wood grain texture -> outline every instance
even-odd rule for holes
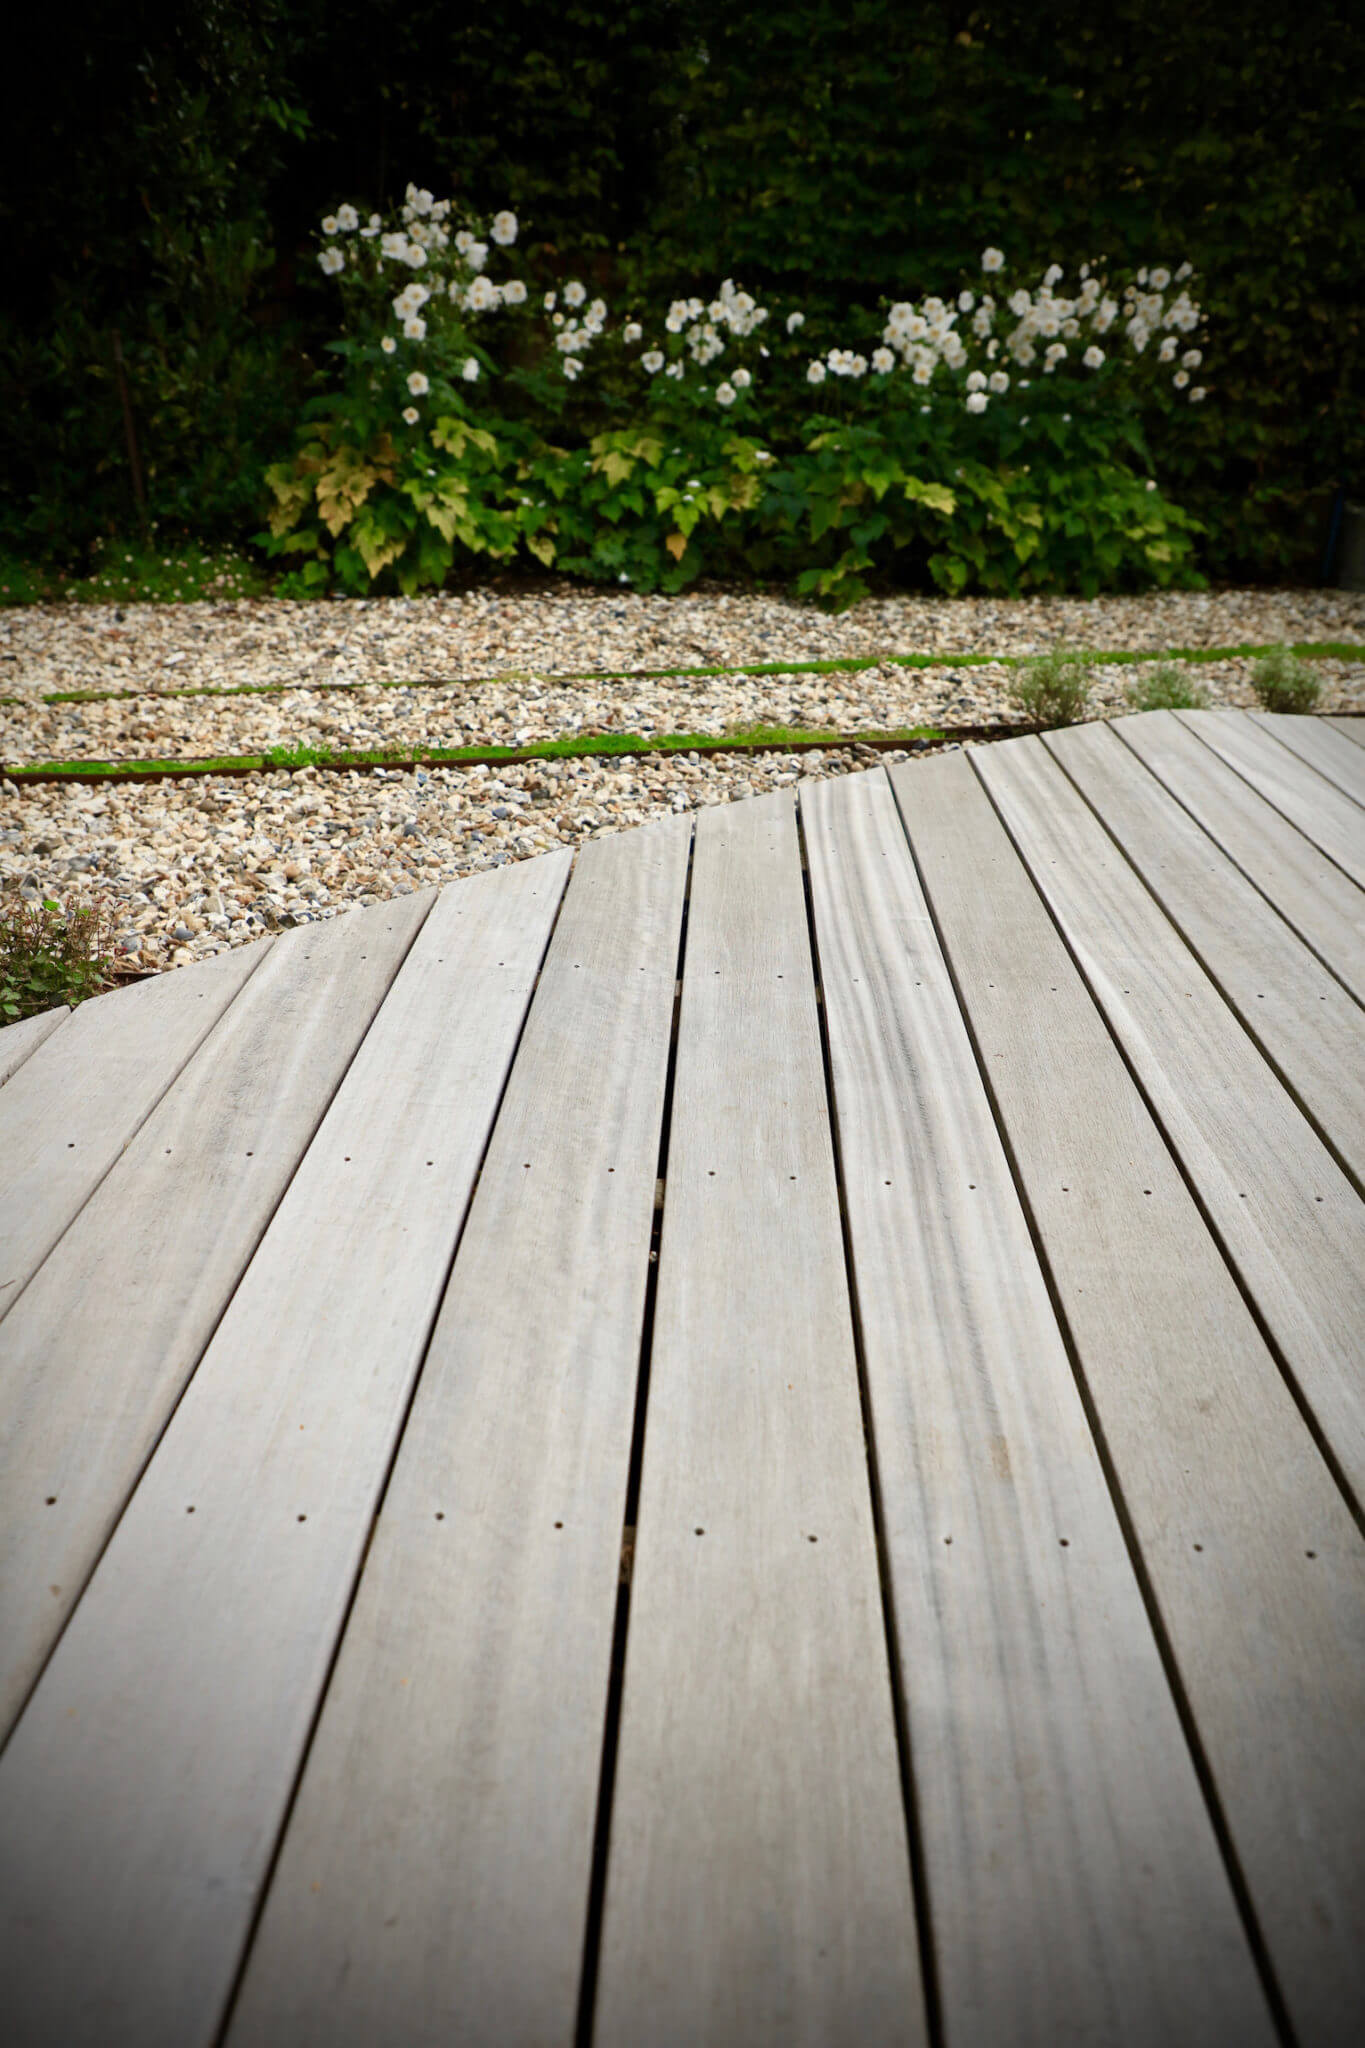
[[[679,819],[581,849],[476,1193],[228,2034],[232,2048],[370,2048],[375,2042],[572,2045],[575,2038],[625,1503],[690,827]]]
[[[281,937],[132,1140],[0,1326],[0,1743],[51,1649],[434,896],[428,892],[355,915],[309,926]]]
[[[1246,782],[1166,710],[1119,720],[1110,728],[1181,803],[1356,998],[1365,1004],[1365,893]]]
[[[1357,714],[1330,715],[1325,722],[1357,744],[1365,747],[1365,716]]]
[[[1020,739],[972,752],[972,761],[997,806],[1235,1269],[1359,1501],[1365,1494],[1365,1407],[1360,1398],[1361,1331],[1365,1328],[1365,1211],[1359,1197],[1143,885],[1038,739]]]
[[[1365,1186],[1365,1013],[1230,861],[1103,722],[1047,735],[1045,744],[1087,800],[1361,1192]]]
[[[1271,714],[1249,713],[1256,724],[1358,804],[1365,805],[1365,762],[1356,748],[1323,717],[1306,714]]]
[[[555,855],[453,884],[428,916],[12,1736],[0,1765],[0,1959],[9,2039],[16,2047],[189,2048],[214,2039],[322,1691],[381,1491],[567,873],[568,856]]]
[[[0,1092],[0,1155],[6,1166],[0,1193],[0,1318],[5,1315],[48,1253],[198,1046],[267,954],[269,940],[85,1002],[24,1063]]]
[[[0,1028],[0,1087],[4,1084],[71,1014],[65,1007],[59,1007]]]
[[[1274,2039],[1231,1889],[999,1134],[885,776],[858,775],[812,786],[802,797],[837,1116],[840,1156],[945,2037],[966,2048],[1092,2040],[1142,2045]]]
[[[701,812],[697,827],[594,2035],[597,2048],[684,2044],[919,2044],[925,2039],[905,1819],[800,858],[792,801],[786,794]]]
[[[965,756],[958,754],[893,772],[910,838],[1139,1548],[1251,1900],[1301,2042],[1349,2043],[1365,2033],[1365,1871],[1358,1851],[1365,1811],[1365,1561],[1360,1534],[1100,1015]],[[1215,2041],[1243,2038],[1232,2023]]]
[[[1355,882],[1365,888],[1365,816],[1356,804],[1288,750],[1246,714],[1238,712],[1188,711],[1175,714],[1207,745],[1324,852]]]

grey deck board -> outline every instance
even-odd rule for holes
[[[1231,766],[1343,870],[1354,881],[1365,888],[1365,816],[1360,807],[1243,713],[1187,710],[1176,714],[1202,741]]]
[[[1248,1942],[1022,1208],[887,780],[861,775],[814,785],[803,800],[842,1170],[944,2033],[964,2048],[1077,2039],[1147,2045],[1275,2038]],[[981,1712],[981,1668],[989,1644],[993,1707]]]
[[[683,819],[584,847],[561,913],[447,1291],[228,2037],[232,2048],[376,2043],[565,2044],[575,2040],[607,1693],[690,824]]]
[[[1358,1851],[1365,1771],[1358,1731],[1365,1717],[1365,1563],[1360,1534],[1098,1010],[964,755],[892,771],[915,854],[1067,1326],[1259,1924],[1301,2041],[1354,2041],[1365,2013],[1365,1871]]]
[[[1365,715],[1357,714],[1328,715],[1326,722],[1333,728],[1359,745],[1365,746]]]
[[[0,1317],[4,1317],[50,1250],[198,1046],[265,956],[269,941],[82,1003],[61,1028],[34,1051],[0,1091],[0,1153],[6,1171],[0,1190]]]
[[[973,759],[1204,1208],[1359,1502],[1365,1495],[1365,1410],[1360,1397],[1361,1330],[1365,1328],[1365,1211],[1356,1192],[1172,926],[1040,741],[1021,738],[973,752]]]
[[[289,933],[279,938],[75,1219],[0,1328],[0,1743],[58,1635],[433,898],[429,893]]]
[[[1120,720],[1111,728],[1191,814],[1360,1003],[1365,1004],[1365,891],[1169,712],[1160,711]]]
[[[915,2044],[925,2039],[908,1849],[802,875],[792,799],[781,795],[700,813],[696,835],[594,2035],[598,2048],[636,2048],[639,2043]]]
[[[1287,924],[1106,725],[1096,723],[1049,735],[1045,744],[1088,801],[1353,1180],[1358,1192],[1365,1188],[1365,1012],[1306,948]]]
[[[1356,748],[1324,718],[1314,715],[1251,713],[1256,724],[1357,803],[1365,806],[1365,762]]]
[[[438,899],[326,1116],[0,1760],[0,1970],[11,2042],[160,2048],[214,2038],[330,1665],[379,1497],[567,873],[566,855],[466,880]]]
[[[71,1014],[64,1006],[0,1027],[0,1086],[10,1079],[24,1062]]]

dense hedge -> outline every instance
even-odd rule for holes
[[[9,67],[1,206],[11,294],[0,322],[0,541],[59,552],[136,521],[113,336],[119,334],[152,516],[203,534],[241,534],[257,523],[262,468],[282,451],[331,324],[306,248],[317,214],[344,194],[382,205],[411,178],[523,217],[530,275],[550,279],[588,256],[606,295],[710,288],[726,274],[834,313],[945,287],[992,241],[1021,263],[1193,261],[1211,318],[1210,402],[1174,436],[1153,423],[1152,443],[1166,490],[1207,526],[1201,556],[1214,576],[1313,575],[1332,489],[1365,484],[1361,280],[1365,273],[1365,17],[1340,1],[1116,0],[1109,8],[1019,0],[978,8],[914,0],[638,0],[548,8],[536,0],[456,10],[432,0],[209,0],[175,19],[139,0],[114,10],[87,2],[33,17],[33,71]]]

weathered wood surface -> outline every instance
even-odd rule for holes
[[[564,855],[448,889],[430,914],[296,1176],[0,1760],[0,1966],[10,2038],[17,2043],[179,2048],[215,2037],[336,1645],[369,1530],[568,869]]]
[[[1357,1501],[1365,1500],[1365,1410],[1360,1391],[1361,1332],[1365,1327],[1365,1211],[1355,1190],[1156,903],[1040,740],[1028,737],[974,751],[976,766],[1200,1201]]]
[[[73,1218],[266,954],[268,941],[84,1003],[28,1057],[0,1092],[0,1157],[5,1163],[0,1189],[0,1318],[5,1315]]]
[[[1110,728],[1180,802],[1355,997],[1365,1005],[1365,892],[1265,799],[1166,710],[1120,720]]]
[[[1365,1013],[1251,885],[1105,724],[1099,722],[1048,735],[1045,743],[1089,803],[1360,1191],[1365,1185]]]
[[[1365,1759],[1357,1733],[1365,1718],[1365,1557],[1359,1532],[1154,1121],[965,754],[892,772],[926,890],[1076,1356],[1216,1793],[1279,1982],[1302,2041],[1350,2041],[1365,2010],[1365,1867],[1359,1854]],[[1239,2038],[1233,2025],[1211,2038]]]
[[[228,2037],[232,2048],[369,2048],[374,2042],[565,2045],[575,2040],[639,1354],[690,830],[682,819],[585,847],[569,888],[437,1324]]]
[[[638,2048],[638,2043],[901,2044],[925,2039],[908,1846],[800,856],[791,798],[780,795],[702,812],[697,824],[594,2035],[598,2048]]]
[[[1275,2038],[1231,1887],[963,1017],[928,913],[889,783],[879,774],[816,784],[803,799],[843,1180],[897,1637],[945,2036],[967,2048],[1073,2039],[1163,2045]],[[990,1657],[993,1701],[981,1711],[982,1658]]]
[[[1359,715],[1338,714],[1329,716],[1326,722],[1359,745],[1365,745],[1365,716]]]
[[[0,1028],[0,1086],[10,1079],[23,1063],[72,1014],[62,1006]]]
[[[1365,761],[1328,720],[1312,715],[1251,713],[1258,727],[1301,759],[1332,784],[1359,804],[1365,804]]]
[[[280,937],[68,1229],[0,1327],[0,1494],[9,1508],[0,1523],[0,1735],[3,1739],[82,1590],[159,1436],[433,899],[428,891],[358,915],[310,926]]]
[[[1185,711],[1176,714],[1204,743],[1230,765],[1357,883],[1365,888],[1365,814],[1357,804],[1305,764],[1247,715],[1239,712]]]

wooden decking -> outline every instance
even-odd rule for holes
[[[1349,722],[1159,713],[855,776],[610,838],[285,936],[0,1034],[0,2023],[12,2048],[421,2048],[434,2043],[987,2048],[1356,2046],[1365,2036],[1365,747]]]

